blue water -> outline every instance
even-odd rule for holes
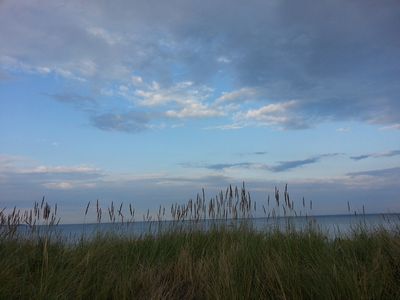
[[[122,236],[128,236],[137,237],[149,235],[156,235],[170,231],[177,231],[197,230],[206,231],[213,228],[236,228],[240,226],[248,226],[257,231],[264,231],[275,230],[286,231],[288,228],[301,231],[311,227],[320,230],[333,238],[338,236],[349,235],[357,228],[361,227],[369,231],[381,228],[389,230],[399,230],[400,226],[400,214],[370,214],[366,215],[334,215],[324,216],[302,217],[258,218],[231,220],[201,220],[196,222],[192,221],[182,221],[178,222],[174,221],[121,223],[79,224],[71,224],[59,225],[50,230],[44,226],[37,226],[38,235],[49,234],[54,237],[60,238],[66,241],[76,241],[84,238],[89,239],[94,237],[99,234],[116,234]],[[23,234],[27,232],[27,228],[20,228],[19,232]]]

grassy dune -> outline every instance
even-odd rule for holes
[[[45,239],[35,240],[8,239],[4,238],[0,241],[0,299],[267,299],[400,299],[400,231],[392,232],[382,230],[369,233],[358,230],[349,238],[332,240],[314,230],[303,232],[281,232],[258,233],[244,227],[236,230],[221,229],[207,232],[171,232],[158,237],[133,238],[113,236],[100,236],[93,240],[83,240],[73,245]]]
[[[277,229],[259,233],[245,224],[238,228],[220,227],[204,231],[194,229],[183,231],[176,228],[156,236],[129,237],[116,234],[98,234],[92,239],[85,238],[73,243],[45,235],[37,235],[37,230],[57,230],[57,206],[52,207],[43,199],[41,203],[35,202],[32,210],[22,211],[15,208],[8,212],[4,209],[0,213],[0,299],[400,299],[400,226],[393,230],[383,229],[368,231],[360,227],[347,237],[329,237],[314,226],[302,231],[294,231],[289,225],[283,233]],[[160,206],[158,213],[142,215],[144,221],[160,221],[168,218],[166,212],[170,211],[172,220],[178,224],[185,220],[197,223],[207,219],[239,219],[250,220],[258,209],[243,185],[241,189],[229,187],[206,202],[204,190],[193,200],[181,205],[173,204],[169,211]],[[305,203],[304,198],[296,202],[290,199],[286,186],[282,198],[276,187],[273,200],[268,197],[264,203],[259,204],[266,218],[275,219],[279,216],[295,216],[312,210],[312,202]],[[127,213],[123,211],[123,204],[102,209],[97,201],[94,206],[88,202],[84,214],[85,218],[93,208],[98,223],[106,216],[111,223],[120,222],[126,225],[135,222],[135,208],[129,204]],[[23,223],[31,235],[22,237],[18,230]],[[301,208],[296,213],[294,207]]]

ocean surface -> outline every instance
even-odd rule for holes
[[[88,239],[95,237],[99,234],[116,234],[122,236],[126,236],[139,237],[149,235],[156,236],[163,233],[171,231],[184,231],[197,230],[206,231],[215,228],[236,228],[242,226],[247,226],[257,231],[267,231],[274,230],[287,231],[288,229],[301,231],[311,227],[322,231],[332,238],[345,235],[349,235],[356,229],[360,227],[366,230],[370,231],[382,228],[389,230],[400,229],[400,214],[367,214],[365,215],[336,215],[297,217],[261,218],[210,220],[188,221],[161,221],[143,222],[139,221],[128,223],[75,224],[62,224],[55,226],[49,230],[47,226],[37,226],[37,231],[39,235],[50,234],[55,237],[70,241],[76,241],[83,238]],[[29,231],[27,227],[21,227],[18,231],[23,234]]]

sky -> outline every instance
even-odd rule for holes
[[[204,188],[209,198],[230,184],[245,182],[257,201],[263,202],[276,186],[282,188],[287,182],[293,199],[305,198],[314,201],[314,214],[334,214],[347,212],[347,200],[359,212],[363,204],[367,212],[400,212],[400,38],[400,5],[397,0],[312,1],[258,0],[243,1],[211,0],[196,1],[190,0],[43,1],[1,0],[0,6],[0,208],[29,208],[44,195],[49,202],[62,207],[64,222],[80,222],[87,201],[133,203],[139,212],[186,201]]]

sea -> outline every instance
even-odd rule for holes
[[[48,236],[66,241],[79,241],[83,239],[91,239],[100,235],[113,235],[138,238],[148,236],[157,236],[164,233],[180,231],[206,231],[214,229],[233,229],[241,226],[245,226],[259,232],[278,231],[284,232],[289,230],[304,231],[311,228],[320,231],[330,238],[349,236],[359,229],[371,232],[375,230],[383,229],[400,231],[400,213],[394,213],[390,214],[337,215],[307,216],[298,216],[267,218],[225,219],[209,219],[193,221],[140,221],[119,223],[63,224],[50,227],[41,225],[36,227],[35,232],[37,236]],[[17,229],[21,235],[32,236],[28,227],[24,226]]]

